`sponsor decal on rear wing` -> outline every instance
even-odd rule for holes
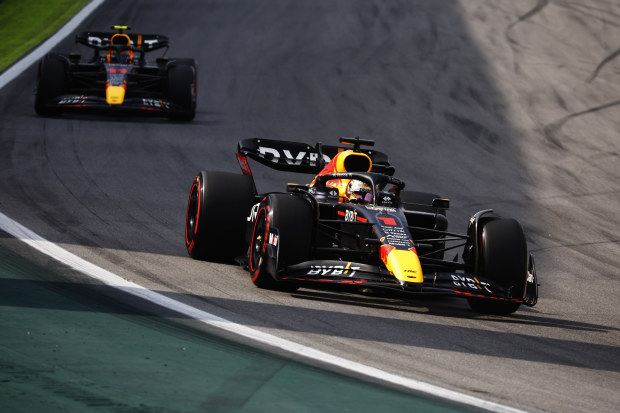
[[[313,147],[305,143],[258,138],[241,140],[238,145],[238,155],[250,158],[262,164],[277,170],[314,174],[318,174],[323,168],[337,153],[350,148],[345,146],[325,145],[318,144]],[[388,155],[378,151],[365,149],[358,150],[371,158],[373,165],[372,171],[393,174],[394,168],[389,164]]]
[[[167,36],[156,34],[145,34],[125,33],[130,39],[132,47],[141,49],[144,51],[151,51],[163,48],[169,46],[169,39]],[[110,39],[117,33],[109,32],[81,32],[76,35],[76,42],[94,48],[105,48],[106,46],[110,46]]]

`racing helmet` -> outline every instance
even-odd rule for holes
[[[371,187],[363,181],[351,179],[347,186],[346,193],[346,197],[349,202],[358,202],[371,203],[373,200],[373,195]]]
[[[130,38],[129,36],[125,34],[121,34],[117,33],[118,34],[115,34],[111,37],[110,42],[111,45],[130,46],[131,42]]]
[[[110,46],[125,47],[129,49],[119,49],[115,50],[111,49],[108,53],[107,58],[108,62],[116,61],[119,63],[133,63],[134,53],[130,48],[131,44],[131,41],[128,35],[120,33],[116,33],[118,34],[114,34],[110,40]]]

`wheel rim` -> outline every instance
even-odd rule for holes
[[[253,234],[253,235],[250,253],[250,269],[252,273],[257,272],[260,268],[262,264],[265,240],[266,227],[267,227],[265,212],[262,208],[258,215]]]
[[[188,206],[186,221],[186,243],[190,244],[193,239],[196,232],[196,227],[198,219],[198,213],[200,201],[199,198],[199,190],[200,188],[199,183],[195,183],[192,188],[189,199]]]

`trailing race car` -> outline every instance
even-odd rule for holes
[[[373,141],[341,138],[340,143],[354,147],[325,146],[263,139],[244,140],[239,143],[237,157],[243,174],[203,171],[196,176],[191,188],[186,216],[185,241],[189,255],[196,259],[218,261],[235,258],[249,269],[251,279],[259,288],[292,291],[301,286],[316,288],[331,286],[357,290],[380,289],[416,293],[445,294],[466,298],[474,311],[501,314],[513,313],[522,305],[533,306],[537,303],[538,287],[533,257],[528,251],[522,226],[515,219],[503,218],[488,210],[479,211],[470,220],[466,235],[449,232],[446,214],[450,201],[430,193],[404,191],[405,183],[393,176],[394,170],[385,154],[377,151],[361,149],[361,145],[374,145]],[[286,193],[257,193],[248,158],[275,169],[315,174],[315,178],[307,185],[288,184]],[[452,261],[443,258],[448,251],[458,252]]]
[[[41,116],[60,115],[63,111],[78,110],[132,111],[168,117],[173,120],[189,121],[195,117],[197,82],[197,64],[195,59],[158,57],[155,62],[146,61],[145,54],[149,52],[170,47],[168,37],[156,34],[126,34],[127,26],[112,26],[116,32],[81,32],[76,37],[76,43],[90,47],[95,51],[89,59],[82,59],[80,54],[49,53],[39,62],[37,76],[37,88],[35,98],[35,111]]]

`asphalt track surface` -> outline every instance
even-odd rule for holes
[[[54,119],[37,117],[33,110],[34,68],[3,89],[0,98],[0,210],[49,240],[125,278],[225,318],[309,346],[391,372],[529,411],[615,412],[620,404],[620,313],[617,296],[620,286],[620,97],[618,49],[620,5],[617,1],[387,1],[273,1],[265,2],[241,1],[108,1],[78,29],[104,29],[113,24],[129,24],[138,31],[167,33],[173,41],[169,56],[194,57],[199,61],[199,104],[196,119],[185,125],[164,120],[72,115]],[[488,207],[522,221],[535,257],[541,285],[539,305],[505,318],[472,313],[465,302],[455,299],[401,299],[358,296],[306,290],[290,294],[257,290],[240,267],[189,260],[182,242],[187,195],[194,174],[202,169],[238,171],[234,153],[237,139],[253,137],[335,142],[338,136],[358,136],[375,139],[411,189],[436,192],[452,199],[451,230],[464,230],[470,215]],[[259,173],[267,189],[289,179],[261,169]],[[70,38],[58,50],[72,49]]]

